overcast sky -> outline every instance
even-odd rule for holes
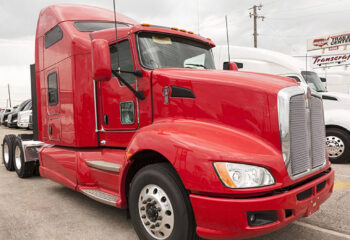
[[[157,25],[174,26],[191,30],[203,36],[212,38],[217,45],[226,44],[225,15],[228,15],[230,45],[253,47],[253,21],[249,17],[249,8],[256,4],[262,4],[264,8],[258,13],[266,17],[264,21],[258,20],[258,47],[269,49],[292,55],[306,55],[306,39],[340,32],[349,31],[349,22],[350,0],[263,0],[259,1],[253,0],[219,0],[215,1],[203,0],[117,0],[117,11],[130,17],[141,23],[145,22]],[[109,9],[113,8],[113,0],[32,0],[28,1],[18,0],[0,0],[0,93],[0,107],[6,104],[7,94],[7,84],[10,82],[12,97],[17,102],[30,97],[30,83],[29,64],[34,63],[34,45],[35,31],[38,15],[42,8],[57,3],[70,3],[97,6]]]

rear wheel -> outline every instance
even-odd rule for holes
[[[5,166],[8,171],[12,171],[14,170],[14,166],[13,159],[14,159],[13,154],[13,145],[15,141],[16,137],[17,136],[10,134],[12,135],[7,135],[5,136],[3,141],[2,150],[3,162]]]
[[[191,240],[198,239],[195,233],[195,224],[191,206],[187,193],[181,181],[171,166],[165,163],[153,164],[142,169],[137,173],[132,181],[130,188],[129,201],[129,209],[134,228],[140,239],[145,240],[177,240],[175,239]]]
[[[20,178],[27,178],[33,176],[35,168],[35,162],[25,162],[24,159],[24,154],[21,142],[22,141],[18,138],[17,138],[14,145],[14,164],[15,170],[17,174]]]
[[[328,128],[326,132],[326,143],[330,161],[333,163],[342,163],[349,162],[350,160],[350,137],[348,133],[343,130],[336,128]]]

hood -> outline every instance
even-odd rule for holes
[[[153,95],[153,112],[155,121],[167,118],[182,119],[191,119],[199,121],[215,123],[226,126],[255,135],[255,136],[271,143],[276,149],[280,149],[280,143],[277,106],[277,96],[279,91],[284,88],[298,85],[294,80],[287,78],[273,75],[231,71],[207,70],[181,69],[159,69],[153,71],[152,75]],[[169,92],[168,102],[163,96]]]
[[[349,94],[334,92],[324,92],[320,94],[322,94],[323,100],[336,101],[337,101],[344,104],[350,105],[350,96]]]

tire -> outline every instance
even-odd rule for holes
[[[326,143],[329,156],[329,160],[333,163],[343,163],[350,162],[350,137],[349,133],[343,130],[336,128],[328,128],[326,131]]]
[[[169,164],[165,163],[160,163],[147,166],[138,171],[131,182],[129,198],[129,209],[131,218],[135,231],[141,240],[155,240],[159,239],[170,240],[191,240],[200,239],[196,236],[195,229],[195,223],[192,208],[186,191],[181,181]],[[154,227],[152,231],[152,226]]]
[[[2,146],[2,154],[3,162],[5,166],[8,171],[13,171],[14,169],[14,165],[13,158],[14,160],[13,147],[14,143],[16,139],[16,136],[12,134],[8,135],[7,134],[4,138]]]
[[[17,138],[14,144],[13,150],[14,158],[14,167],[18,177],[23,178],[27,178],[33,176],[35,168],[35,162],[24,162],[24,154],[21,142],[21,139]]]

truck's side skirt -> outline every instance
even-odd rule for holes
[[[40,171],[41,175],[70,188],[76,190],[93,199],[102,203],[118,207],[121,207],[121,195],[120,191],[121,177],[125,168],[126,159],[125,154],[125,150],[105,148],[107,149],[100,148],[90,149],[67,148],[45,145],[40,151]]]

